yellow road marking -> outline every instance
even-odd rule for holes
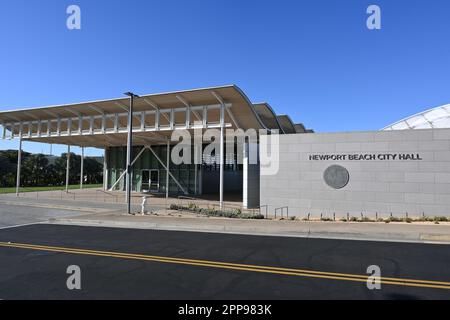
[[[128,259],[140,260],[167,263],[207,267],[236,270],[284,275],[307,277],[359,282],[366,282],[369,275],[362,275],[343,273],[329,272],[299,269],[252,265],[204,260],[178,258],[136,254],[73,248],[50,246],[16,243],[10,243],[0,242],[0,247],[15,248],[73,254],[89,255]],[[380,277],[379,279],[381,284],[387,284],[403,286],[443,289],[450,290],[450,282],[423,280],[407,279],[387,277]]]

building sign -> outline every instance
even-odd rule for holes
[[[378,154],[369,153],[365,154],[315,154],[309,155],[309,160],[312,161],[397,161],[419,161],[423,160],[420,154],[414,153],[386,153]]]

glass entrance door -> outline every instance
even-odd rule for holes
[[[159,192],[159,170],[150,170],[150,192]]]
[[[141,186],[141,192],[146,193],[148,193],[150,190],[150,171],[148,170],[142,170],[142,176],[141,174],[142,179]]]

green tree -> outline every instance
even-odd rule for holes
[[[47,176],[48,159],[45,155],[41,154],[32,154],[26,158],[22,165],[23,175],[22,181],[24,182],[24,185],[35,186],[43,186],[48,183]]]

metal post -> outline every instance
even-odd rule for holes
[[[220,209],[223,209],[223,198],[224,168],[224,106],[225,105],[221,104],[220,113],[220,192]]]
[[[127,212],[129,214],[131,214],[131,174],[132,140],[132,129],[133,109],[134,97],[139,97],[131,92],[128,92],[124,94],[130,96],[130,103],[128,113],[128,129],[127,146],[127,150],[126,173],[126,192]]]
[[[84,173],[84,147],[81,147],[81,160],[80,177],[80,189],[83,189]]]
[[[132,124],[133,102],[133,96],[131,96],[130,99],[130,103],[128,115],[128,128],[127,149],[126,170],[127,170],[126,179],[126,193],[127,209],[127,213],[130,214],[131,212],[131,164],[132,142]]]
[[[21,173],[21,165],[22,147],[22,136],[20,133],[19,140],[18,156],[17,165],[17,169],[16,188],[16,196],[19,196],[20,183]]]
[[[168,200],[169,194],[169,178],[170,160],[170,141],[168,138],[167,143],[167,153],[166,158],[167,156],[166,163],[166,200]]]
[[[66,160],[67,160],[66,167],[66,193],[68,193],[69,187],[69,182],[70,164],[70,145],[68,145],[67,155]]]

